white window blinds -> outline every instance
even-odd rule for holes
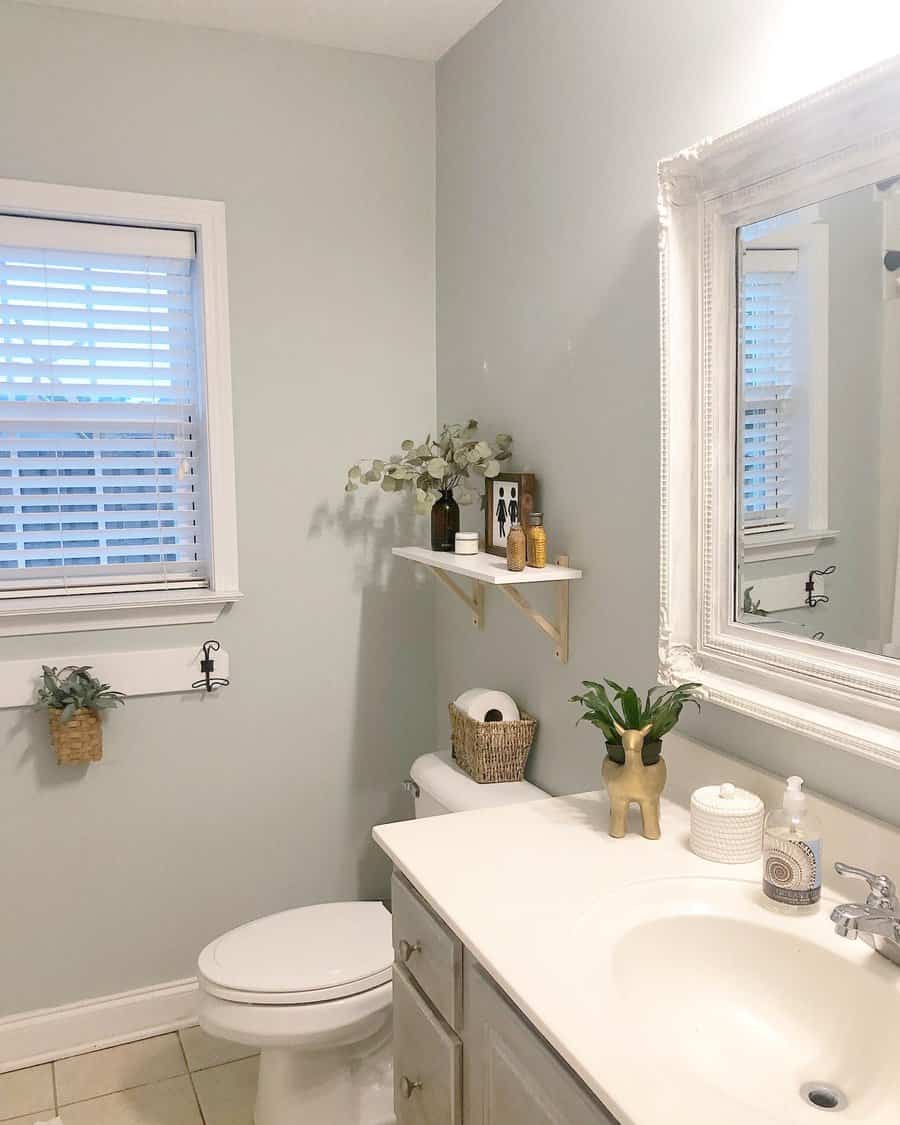
[[[796,366],[798,347],[795,331],[799,293],[799,253],[796,249],[744,250],[740,310],[743,417],[742,449],[743,459],[742,493],[743,529],[748,532],[784,529],[793,525],[791,400],[796,388]]]
[[[0,597],[208,585],[203,482],[199,477],[199,368],[194,301],[194,235],[185,232],[0,216]]]

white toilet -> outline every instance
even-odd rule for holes
[[[326,903],[289,910],[245,924],[210,943],[199,956],[199,1023],[210,1035],[260,1048],[260,1069],[254,1125],[389,1125],[394,1121],[391,1055],[391,981],[393,953],[390,914],[379,902]],[[417,817],[531,801],[547,795],[529,782],[480,785],[462,773],[447,754],[427,754],[414,761],[411,776]]]

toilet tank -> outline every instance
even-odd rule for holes
[[[528,802],[548,797],[546,792],[526,781],[488,784],[479,784],[462,771],[452,759],[450,752],[424,754],[414,761],[411,771],[412,789],[415,800],[415,818]]]

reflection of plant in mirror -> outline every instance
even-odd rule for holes
[[[37,707],[61,711],[60,720],[64,723],[68,722],[78,710],[86,709],[97,712],[124,704],[125,698],[121,692],[111,690],[110,685],[101,682],[90,674],[90,666],[67,666],[60,670],[55,667],[42,666],[42,684],[38,691]]]
[[[763,616],[768,616],[768,611],[761,608],[761,600],[758,599],[754,602],[751,597],[753,586],[750,586],[744,589],[742,609],[744,613]]]
[[[585,694],[571,696],[570,702],[578,703],[585,709],[578,722],[588,721],[601,730],[607,743],[614,746],[621,746],[622,739],[617,726],[626,730],[639,730],[650,725],[644,745],[657,742],[678,723],[684,704],[690,702],[700,707],[696,692],[701,685],[697,683],[685,683],[669,689],[658,686],[650,687],[643,702],[633,687],[624,687],[606,678],[605,683],[614,693],[611,700],[604,685],[593,681],[584,681],[583,686],[589,689]]]
[[[454,488],[472,476],[495,477],[500,473],[500,463],[511,456],[512,436],[498,433],[493,444],[477,438],[477,420],[469,420],[466,424],[445,425],[435,439],[429,434],[421,445],[409,439],[402,442],[401,451],[385,460],[374,459],[359,462],[349,468],[345,491],[353,493],[360,485],[379,483],[384,492],[415,492],[417,514],[425,515],[443,490]],[[471,504],[478,493],[466,486],[458,497],[459,504]]]

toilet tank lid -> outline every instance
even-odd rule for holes
[[[421,790],[449,812],[455,812],[523,803],[549,797],[546,792],[526,781],[485,784],[476,782],[461,770],[452,759],[450,752],[436,752],[419,756],[412,765],[411,776]]]

